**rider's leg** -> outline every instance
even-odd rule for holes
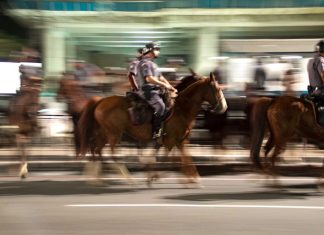
[[[154,113],[152,123],[153,135],[153,139],[156,139],[160,137],[162,133],[160,132],[163,130],[161,130],[164,112],[165,112],[165,105],[161,97],[157,94],[155,95],[153,95],[149,102],[150,104],[153,108],[154,109]]]

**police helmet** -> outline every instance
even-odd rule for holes
[[[320,53],[324,53],[324,40],[320,40],[316,45],[316,51]]]
[[[147,43],[145,46],[145,48],[143,48],[143,54],[146,54],[150,52],[155,50],[159,50],[160,48],[160,46],[158,42],[149,42],[151,43]]]

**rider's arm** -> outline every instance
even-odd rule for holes
[[[149,83],[151,83],[155,85],[160,85],[158,86],[164,87],[168,89],[169,89],[169,85],[168,87],[169,84],[162,81],[161,81],[155,77],[150,75],[148,76],[146,76],[146,81]]]
[[[134,91],[138,91],[138,85],[135,79],[135,77],[134,73],[130,73],[132,72],[128,73],[128,78],[131,85],[132,90]]]
[[[160,75],[159,80],[170,85],[171,85],[167,79],[165,79],[163,75]]]
[[[324,83],[324,57],[321,56],[320,59],[320,64],[318,70],[322,80]]]

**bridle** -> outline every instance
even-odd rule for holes
[[[210,105],[209,108],[210,111],[216,111],[222,102],[223,99],[225,99],[224,95],[219,86],[217,86],[217,81],[214,81],[210,82],[208,87],[210,88],[213,95],[214,101],[214,105]]]

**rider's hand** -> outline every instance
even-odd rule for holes
[[[176,90],[172,85],[168,84],[165,85],[166,89],[176,92],[177,92],[177,88]]]

